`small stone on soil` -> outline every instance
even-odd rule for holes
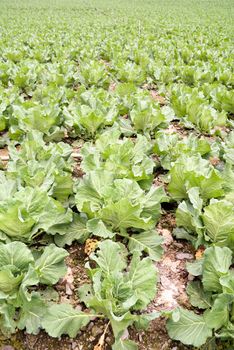
[[[94,325],[91,331],[92,335],[95,337],[96,337],[101,334],[102,334],[103,330],[101,327],[95,325],[95,327]]]
[[[173,242],[173,238],[171,232],[167,229],[158,229],[159,233],[160,232],[164,239],[164,242],[163,242],[166,246],[171,244]]]
[[[176,256],[176,258],[180,260],[184,260],[185,259],[190,260],[194,259],[193,255],[188,253],[177,253]]]

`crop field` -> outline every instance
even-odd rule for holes
[[[150,0],[76,0],[0,0],[0,350],[234,350],[234,40],[234,1]]]

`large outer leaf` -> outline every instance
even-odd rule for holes
[[[153,263],[150,258],[145,258],[141,260],[138,253],[134,253],[129,269],[129,273],[128,277],[132,284],[132,288],[135,294],[138,299],[136,303],[133,308],[136,309],[144,309],[154,297],[156,293],[157,275],[157,271]]]
[[[12,243],[5,244],[1,244],[0,247],[0,267],[3,267],[7,265],[15,266],[17,268],[21,271],[27,270],[29,264],[34,261],[31,251],[28,249],[26,245],[20,242],[10,242]]]
[[[226,247],[220,248],[222,247],[217,247],[213,247],[207,248],[204,254],[203,273],[202,282],[205,290],[210,291],[218,292],[222,292],[222,287],[219,281],[220,277],[227,275],[230,266],[232,262],[232,253],[230,249]]]
[[[87,228],[89,231],[91,233],[96,236],[98,236],[104,238],[112,238],[115,236],[115,232],[113,232],[107,229],[105,225],[102,220],[96,219],[95,217],[87,222]]]
[[[226,294],[220,294],[215,300],[214,304],[211,309],[204,314],[204,317],[207,324],[210,328],[214,328],[216,330],[222,327],[227,325],[229,321],[229,308],[231,304],[234,300],[234,295]]]
[[[151,230],[153,231],[146,231],[142,233],[132,235],[128,237],[129,239],[128,247],[131,252],[138,251],[147,253],[151,259],[155,261],[159,261],[161,257],[163,252],[163,247],[162,249],[161,245],[163,242],[163,238],[157,234],[155,230]]]
[[[9,304],[8,304],[5,303],[0,305],[0,328],[2,333],[8,335],[15,332],[16,324],[15,319],[14,321],[15,311],[15,307]]]
[[[144,192],[136,181],[129,179],[125,178],[123,179],[118,179],[114,180],[114,187],[112,186],[111,192],[108,193],[108,197],[114,202],[117,202],[124,198],[127,199],[133,203],[137,201],[144,202],[143,198],[145,198],[144,196]]]
[[[225,341],[228,337],[229,338],[234,340],[234,326],[233,322],[229,322],[228,324],[219,331],[215,333],[217,337],[221,338],[222,340],[222,337]]]
[[[202,258],[197,260],[196,260],[190,263],[188,261],[186,264],[186,268],[189,273],[194,276],[198,276],[202,275],[203,267],[203,263],[204,259]]]
[[[74,309],[71,305],[67,304],[57,304],[59,305],[53,304],[55,305],[50,306],[48,310],[44,316],[42,320],[42,326],[50,336],[55,337],[59,337],[63,334],[68,334],[71,338],[75,337],[80,329],[88,324],[91,318],[96,315],[90,315]]]
[[[186,169],[184,165],[184,161],[183,159],[179,159],[173,166],[170,171],[170,182],[168,186],[169,193],[171,194],[174,199],[179,201],[188,197],[187,195],[186,180]]]
[[[196,314],[195,313],[181,308],[180,311],[180,319],[176,322],[171,319],[167,322],[167,329],[170,337],[175,340],[178,340],[187,345],[192,345],[196,347],[200,347],[205,343],[208,338],[212,336],[212,330],[207,327],[204,317]]]
[[[34,334],[38,334],[39,331],[41,327],[42,316],[43,317],[47,310],[46,304],[36,295],[34,295],[31,300],[32,301],[26,302],[24,302],[20,310],[19,315],[19,320],[17,323],[17,328],[22,329],[26,328],[27,333]]]
[[[65,202],[68,198],[69,196],[73,194],[73,181],[71,175],[72,174],[57,174],[54,179],[53,187],[54,185],[53,192],[53,197],[57,199],[57,200],[61,202]]]
[[[208,176],[202,181],[201,186],[201,197],[205,199],[205,200],[208,199],[221,197],[224,193],[223,188],[223,180],[220,174],[214,169],[212,169]]]
[[[7,180],[6,174],[4,171],[0,171],[0,201],[2,201],[6,200],[12,196],[15,193],[17,186],[16,182],[12,180],[8,179]]]
[[[66,267],[64,262],[64,258],[68,255],[67,251],[61,248],[56,247],[53,243],[45,248],[43,253],[38,260],[36,260],[35,264],[35,268],[38,274],[41,283],[47,284],[50,285],[55,284],[59,279],[60,278],[64,276],[66,272]]]
[[[160,317],[161,316],[161,312],[154,311],[150,313],[144,313],[139,315],[135,315],[135,317],[134,326],[138,329],[147,329],[151,321],[156,319]]]
[[[87,213],[91,217],[93,217],[93,213],[98,210],[99,210],[102,204],[105,193],[111,190],[111,186],[113,182],[113,174],[107,171],[92,171],[82,179],[77,189],[76,200],[77,207],[79,211]]]
[[[207,235],[211,238],[212,242],[216,243],[220,245],[226,245],[227,241],[230,236],[234,234],[234,213],[233,204],[224,200],[212,203],[204,209],[204,213],[202,217],[204,222],[205,227],[207,231]]]
[[[111,274],[117,271],[122,271],[126,266],[126,260],[125,253],[122,248],[120,244],[113,242],[110,240],[105,240],[98,245],[99,249],[96,254],[91,254],[91,259],[95,261],[102,270],[104,273]]]
[[[151,217],[155,220],[157,220],[160,216],[161,212],[161,208],[160,203],[163,202],[168,202],[169,198],[167,197],[163,187],[156,187],[152,186],[147,194],[145,195],[143,205],[143,209],[142,216]]]
[[[86,220],[82,218],[79,214],[75,213],[73,213],[73,220],[72,222],[67,224],[55,225],[50,229],[50,233],[52,234],[56,233],[54,238],[55,242],[59,247],[63,247],[66,245],[71,245],[73,241],[77,240],[79,242],[84,243],[85,240],[89,237],[89,233],[87,228],[86,227]]]
[[[116,316],[113,312],[111,308],[109,308],[109,316],[107,312],[106,315],[107,313],[109,320],[110,318],[111,325],[115,338],[118,338],[122,336],[124,332],[129,326],[133,324],[135,316],[128,312],[125,313],[120,316]]]
[[[17,289],[21,282],[23,278],[23,275],[19,274],[18,276],[14,276],[12,272],[6,267],[7,268],[2,268],[0,272],[0,291],[7,293],[13,292]]]
[[[187,191],[189,199],[195,209],[199,212],[202,210],[203,202],[204,201],[200,198],[199,187],[192,187]]]
[[[200,212],[193,207],[188,201],[182,201],[179,205],[176,211],[176,222],[179,227],[183,227],[190,232],[197,232],[197,233],[201,231],[203,227],[203,224],[200,218]]]
[[[225,293],[231,294],[234,295],[234,269],[230,269],[228,274],[223,277],[220,278],[220,283],[222,286],[224,294]]]
[[[205,293],[202,286],[200,281],[193,281],[189,283],[186,289],[187,294],[189,295],[189,299],[192,305],[199,308],[204,309],[211,307],[211,293],[207,292]]]
[[[115,203],[110,203],[107,207],[103,208],[100,214],[103,221],[115,229],[132,227],[142,229],[151,229],[155,223],[149,218],[144,218],[140,217],[142,209],[140,204],[133,204],[126,198],[124,198],[119,201]]]
[[[28,291],[28,287],[38,285],[39,281],[39,278],[37,273],[32,265],[30,265],[28,270],[24,277],[20,286],[18,298],[20,302],[20,304],[30,302],[33,296],[33,293],[31,293]]]

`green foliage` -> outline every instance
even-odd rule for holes
[[[88,324],[91,318],[95,316],[95,314],[93,315],[86,314],[80,311],[73,309],[71,305],[67,304],[57,304],[59,305],[54,304],[49,307],[47,312],[44,316],[42,322],[43,327],[50,336],[54,337],[58,337],[63,334],[67,334],[71,337],[75,337],[80,329]]]
[[[112,125],[116,119],[118,115],[118,109],[114,102],[109,93],[104,90],[93,90],[85,91],[80,94],[78,100],[72,100],[68,107],[64,107],[65,126],[69,131],[71,128],[71,136],[79,136],[83,134],[92,137],[105,126]]]
[[[78,185],[75,198],[77,207],[80,212],[85,213],[88,217],[87,227],[94,235],[104,237],[102,238],[112,237],[117,233],[123,233],[130,228],[134,230],[144,230],[153,229],[160,215],[160,203],[168,200],[162,187],[157,188],[152,186],[149,191],[144,191],[135,180],[125,179],[115,179],[114,173],[104,170],[93,170],[83,177]]]
[[[194,187],[198,187],[200,192],[201,199],[207,200],[213,198],[221,197],[224,193],[223,186],[223,180],[220,173],[206,160],[199,155],[195,155],[188,157],[182,155],[181,157],[176,160],[169,173],[170,180],[169,184],[168,189],[170,193],[175,200],[179,201],[183,199],[188,198],[188,191]]]
[[[138,131],[142,131],[146,133],[146,132],[153,131],[158,127],[163,125],[163,124],[167,125],[167,123],[170,119],[168,121],[167,114],[167,110],[163,109],[160,109],[159,104],[154,102],[154,104],[149,98],[147,99],[142,100],[144,99],[139,100],[131,111],[130,113],[130,117],[133,124],[135,130]]]
[[[1,185],[5,187],[5,191],[1,194],[0,203],[0,231],[4,236],[4,240],[8,239],[29,241],[39,232],[50,232],[50,228],[58,224],[68,223],[72,221],[72,213],[69,209],[67,210],[63,207],[61,203],[50,197],[46,191],[42,190],[38,187],[33,188],[29,187],[22,188],[17,191],[17,183],[12,180],[8,180],[2,172],[1,177]]]
[[[48,302],[43,296],[40,290],[35,291],[36,286],[38,290],[39,283],[46,285],[53,285],[58,282],[59,278],[63,277],[66,271],[64,262],[64,258],[68,255],[66,251],[53,245],[47,246],[42,253],[39,251],[40,256],[37,260],[24,243],[18,242],[12,242],[7,244],[0,244],[0,293],[1,297],[0,306],[0,316],[1,331],[7,334],[14,333],[16,328],[25,329],[28,333],[37,334],[41,326],[43,316],[47,314]]]
[[[212,332],[210,328],[206,324],[204,316],[198,315],[193,312],[180,308],[179,311],[179,320],[174,320],[172,319],[167,322],[167,329],[169,334],[172,339],[179,340],[187,345],[192,345],[196,347],[200,347],[202,345],[206,342],[207,338],[212,336]]]
[[[140,259],[139,253],[135,252],[129,265],[127,263],[126,249],[121,244],[113,242],[110,240],[105,240],[99,244],[97,252],[92,254],[90,258],[97,264],[95,268],[89,267],[89,274],[92,280],[92,285],[83,285],[79,290],[79,294],[82,301],[90,308],[102,314],[110,320],[111,325],[116,341],[114,348],[121,344],[123,349],[128,349],[127,345],[135,349],[133,342],[122,342],[121,337],[126,328],[136,322],[139,326],[139,317],[134,311],[146,309],[146,307],[154,297],[156,292],[157,274],[156,270],[150,258],[146,258]],[[148,319],[159,317],[159,312],[151,315],[145,314],[140,315],[142,325],[147,326],[149,322]]]
[[[183,155],[189,157],[199,154],[202,156],[207,156],[212,152],[212,148],[210,142],[203,138],[198,138],[192,134],[185,138],[180,137],[178,133],[173,133],[169,134],[162,131],[158,131],[155,135],[154,151],[160,158],[160,162],[164,169],[170,170],[174,162]]]
[[[153,263],[161,259],[163,238],[154,230],[161,214],[176,212],[176,226],[174,233],[177,238],[191,241],[195,248],[202,246],[206,249],[202,258],[187,264],[188,272],[196,277],[186,288],[194,311],[181,309],[164,313],[171,316],[167,326],[170,336],[186,344],[201,347],[210,336],[224,339],[233,338],[233,281],[234,223],[233,219],[234,187],[233,87],[233,8],[231,0],[206,2],[168,1],[120,1],[113,6],[106,0],[92,2],[72,1],[3,1],[1,2],[0,71],[0,243],[0,331],[9,334],[18,329],[35,334],[43,327],[52,338],[66,334],[73,338],[94,317],[109,318],[115,338],[113,349],[134,350],[138,347],[122,333],[129,326],[144,327],[160,314],[143,312],[156,294],[157,273]],[[100,240],[97,252],[93,252],[87,265],[91,284],[80,289],[80,297],[90,310],[84,312],[67,304],[51,304],[56,292],[51,288],[66,272],[64,262],[67,252],[59,247],[66,247],[76,241],[83,244],[90,235]]]
[[[137,137],[134,141],[128,138],[121,139],[121,132],[117,127],[104,132],[99,136],[94,144],[88,142],[81,148],[82,160],[81,166],[83,171],[87,173],[96,169],[100,169],[107,170],[114,173],[117,178],[127,178],[134,179],[138,181],[151,179],[154,166],[154,162],[150,156],[149,156],[152,146],[145,136],[137,135]]]
[[[177,116],[181,118],[186,126],[190,128],[196,127],[201,131],[207,133],[214,133],[218,128],[226,125],[227,119],[227,115],[225,110],[217,111],[216,109],[209,105],[209,103],[205,98],[201,91],[197,89],[193,89],[182,86],[175,86],[172,91],[171,100],[172,106]]]
[[[63,202],[67,201],[69,196],[73,193],[72,168],[73,162],[71,158],[72,148],[68,145],[61,142],[56,144],[52,143],[46,144],[43,140],[43,134],[35,131],[34,131],[27,134],[27,136],[21,144],[20,150],[18,150],[12,145],[9,146],[10,153],[9,151],[10,160],[7,169],[8,178],[14,179],[23,187],[27,186],[34,187],[39,187],[43,190],[47,191],[51,196],[60,201]]]
[[[171,318],[167,323],[167,328],[170,336],[174,339],[179,340],[186,344],[197,346],[205,344],[206,340],[214,334],[222,338],[233,337],[232,328],[233,330],[233,312],[234,296],[233,271],[230,267],[233,259],[231,250],[226,247],[214,247],[206,248],[201,264],[202,266],[201,275],[202,273],[201,281],[197,280],[189,283],[187,290],[192,305],[206,310],[202,315],[198,315],[194,312],[183,309],[179,309],[179,318],[175,319]]]
[[[232,250],[234,249],[233,240],[234,231],[233,214],[233,203],[224,199],[222,200],[212,200],[208,206],[202,207],[202,201],[201,203],[201,207],[197,207],[189,201],[184,201],[180,203],[176,212],[176,222],[179,227],[183,227],[184,231],[178,228],[175,231],[175,235],[179,238],[185,238],[192,241],[195,246],[197,246],[202,243],[205,243],[204,239],[213,243],[219,246],[229,246]]]

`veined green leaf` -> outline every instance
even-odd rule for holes
[[[35,268],[38,274],[41,283],[47,284],[50,285],[55,284],[59,279],[60,278],[64,276],[66,272],[66,268],[64,260],[65,258],[68,254],[64,249],[56,247],[53,243],[44,249],[44,251],[38,260],[36,260],[35,264]]]
[[[47,311],[42,320],[42,326],[51,337],[59,337],[63,334],[68,334],[71,338],[75,337],[81,328],[85,326],[90,322],[91,318],[97,316],[94,314],[87,314],[80,311],[74,309],[71,305],[67,304],[55,304],[50,306]]]
[[[121,340],[117,340],[112,347],[113,350],[137,350],[138,348],[137,344],[134,342],[130,340],[125,340],[119,339]]]
[[[207,292],[205,293],[201,284],[200,281],[193,281],[189,283],[186,289],[187,294],[189,295],[189,299],[192,305],[201,309],[206,309],[212,306],[212,304],[211,293]]]
[[[30,301],[24,302],[21,308],[19,315],[19,320],[17,323],[17,327],[22,330],[26,328],[26,331],[30,334],[38,334],[41,327],[42,318],[45,314],[47,312],[47,308],[45,302],[37,296],[35,294]]]
[[[190,311],[180,308],[180,317],[178,321],[169,320],[167,323],[167,328],[169,335],[172,339],[180,341],[187,345],[192,345],[196,347],[200,347],[205,343],[208,338],[212,336],[212,331],[206,324],[204,317],[200,315],[195,314],[194,312]]]
[[[222,246],[227,245],[228,240],[230,236],[234,234],[234,215],[233,204],[224,200],[214,202],[205,207],[204,212],[202,216],[205,227],[207,231],[207,235],[211,238],[212,242],[216,243],[218,245]]]
[[[132,235],[128,237],[129,241],[128,246],[129,250],[133,253],[135,251],[144,252],[148,254],[151,259],[155,261],[159,261],[162,255],[163,251],[163,249],[161,245],[163,242],[163,238],[156,233],[157,232],[153,230],[151,231],[146,231],[142,233]]]
[[[156,287],[157,281],[157,271],[152,262],[150,258],[145,258],[141,260],[138,253],[134,253],[129,267],[129,271],[128,278],[132,285],[132,287],[137,298],[137,302],[134,306],[134,309],[144,309],[154,297],[156,293],[157,285]]]
[[[94,260],[103,271],[104,273],[111,274],[120,271],[126,267],[126,257],[120,244],[113,242],[110,240],[106,240],[98,244],[99,251],[98,249],[97,254],[92,254],[90,259]]]
[[[214,246],[214,247],[207,248],[204,254],[203,271],[202,281],[205,291],[222,292],[222,287],[219,279],[227,274],[231,265],[232,261],[232,253],[230,249],[226,247],[222,247],[224,248]]]

